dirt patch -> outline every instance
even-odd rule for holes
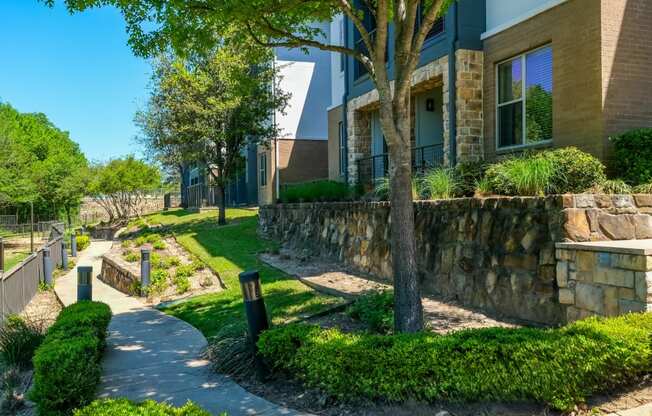
[[[310,257],[307,253],[299,253],[283,248],[279,253],[265,253],[260,256],[261,260],[291,275],[295,276],[305,284],[320,292],[351,299],[366,293],[388,290],[392,288],[390,282],[380,280],[373,276],[360,273],[348,267],[326,259]],[[424,323],[430,331],[442,334],[463,329],[495,327],[516,327],[521,326],[521,322],[504,318],[496,318],[490,317],[480,311],[465,307],[450,299],[445,299],[434,296],[423,296],[422,300],[424,311]]]
[[[147,297],[147,303],[152,305],[172,302],[199,295],[223,290],[224,285],[219,276],[208,267],[186,252],[184,248],[179,245],[173,237],[168,237],[161,240],[165,243],[165,249],[152,249],[152,263],[157,259],[167,262],[171,259],[175,259],[178,263],[168,264],[161,268],[167,272],[166,284],[156,292],[150,292]],[[134,246],[124,247],[121,242],[116,242],[105,256],[119,267],[127,271],[134,281],[140,282],[140,247]],[[179,290],[179,285],[175,277],[180,268],[186,268],[192,265],[196,265],[188,279],[188,287],[184,290]],[[137,260],[131,262],[126,260],[126,255],[129,251],[137,256]],[[129,288],[129,294],[133,295],[140,291],[138,287]],[[157,266],[152,264],[152,277]]]

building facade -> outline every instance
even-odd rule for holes
[[[630,129],[652,126],[652,108],[649,104],[652,91],[652,75],[649,70],[652,57],[652,2],[644,0],[458,0],[433,28],[422,50],[420,63],[412,82],[413,161],[415,169],[479,160],[489,161],[528,150],[554,147],[575,146],[608,162],[611,152],[609,137]],[[354,183],[370,183],[386,174],[388,162],[386,147],[378,121],[378,95],[363,68],[352,59],[343,58],[344,64],[332,58],[332,101],[329,113],[329,178]],[[358,36],[350,21],[338,25],[335,20],[330,30],[342,29],[342,35],[332,35],[348,46],[355,46]],[[391,72],[393,59],[391,47],[387,61]],[[339,67],[342,77],[334,75]]]
[[[258,147],[257,163],[258,169],[258,204],[263,205],[273,203],[279,198],[281,189],[289,184],[328,178],[328,121],[327,112],[331,99],[331,58],[330,53],[312,48],[308,49],[308,53],[298,49],[275,48],[277,70],[279,74],[279,87],[283,92],[291,93],[287,108],[275,114],[274,121],[280,130],[278,138]],[[330,42],[331,36],[330,23],[325,22],[313,24],[325,35],[323,42]]]

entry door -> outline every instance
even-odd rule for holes
[[[379,179],[385,176],[387,172],[387,145],[382,130],[380,119],[379,112],[375,112],[372,117],[372,124],[371,128],[372,142],[371,150],[372,160],[372,178],[375,180]]]
[[[416,116],[417,122],[417,132],[416,143],[417,147],[429,146],[443,143],[443,115],[442,113],[443,99],[441,87],[428,92],[417,96],[417,112]]]

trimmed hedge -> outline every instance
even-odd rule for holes
[[[153,401],[148,401],[141,403],[135,403],[125,399],[121,399],[115,400],[111,399],[109,400],[99,400],[82,409],[75,411],[74,416],[177,416],[210,416],[210,414],[199,407],[190,402],[180,408],[176,408],[164,403],[157,403]],[[226,416],[226,412],[221,415]]]
[[[361,397],[399,402],[411,399],[430,401],[531,401],[544,402],[559,410],[567,410],[594,394],[635,381],[637,377],[650,372],[652,361],[650,338],[652,331],[652,314],[632,314],[610,319],[592,318],[577,322],[560,329],[537,329],[529,328],[511,329],[497,328],[461,331],[443,336],[427,333],[386,336],[363,334],[345,334],[336,329],[324,330],[315,326],[296,324],[265,331],[257,344],[271,368],[289,372],[311,385],[342,399]]]
[[[613,162],[613,169],[616,176],[622,178],[629,184],[634,186],[647,183],[652,181],[652,129],[646,128],[630,131],[618,136],[611,138],[615,148]]]
[[[48,331],[44,342],[37,350],[34,357],[34,386],[29,398],[36,403],[40,416],[59,416],[70,415],[74,409],[89,403],[94,399],[97,386],[100,380],[102,352],[105,346],[106,332],[111,316],[111,309],[105,304],[96,302],[82,301],[64,308]]]
[[[346,201],[351,200],[355,195],[355,190],[346,183],[327,180],[320,180],[318,181],[308,182],[299,184],[289,185],[281,190],[280,200],[284,203],[313,202],[323,202]]]
[[[91,242],[90,237],[87,235],[77,235],[76,240],[77,251],[82,251],[89,247]]]

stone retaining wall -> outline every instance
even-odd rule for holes
[[[424,292],[440,294],[495,314],[546,324],[558,324],[566,321],[566,305],[560,304],[556,273],[555,242],[627,238],[633,235],[647,238],[652,209],[652,196],[645,195],[629,196],[566,195],[541,198],[505,197],[415,202],[415,212],[419,276]],[[264,234],[318,255],[336,258],[365,272],[387,278],[392,276],[389,236],[389,203],[349,203],[293,204],[269,206],[260,208],[260,231]]]
[[[133,295],[134,289],[140,285],[140,277],[129,271],[127,267],[121,265],[116,261],[106,256],[102,257],[102,270],[99,279],[110,286],[128,295]]]

